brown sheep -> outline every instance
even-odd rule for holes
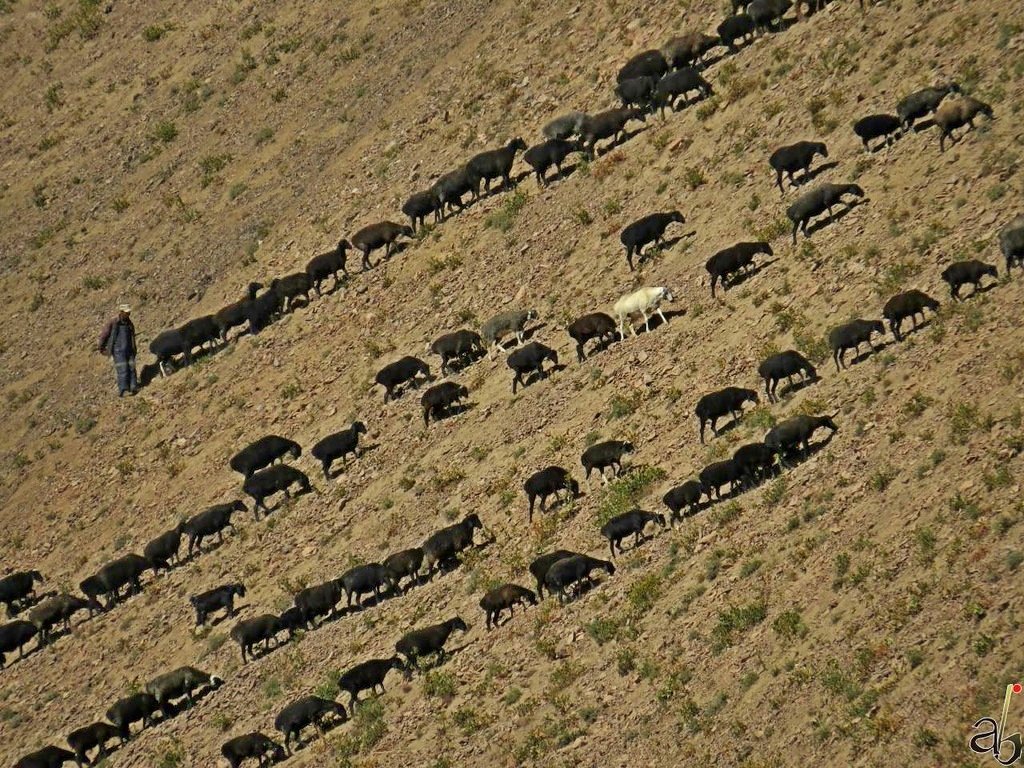
[[[993,111],[990,105],[970,97],[966,96],[958,99],[942,103],[936,110],[934,120],[940,131],[940,151],[944,151],[944,142],[947,137],[954,143],[953,131],[965,125],[971,129],[975,128],[973,120],[979,114],[985,114],[989,119],[993,119]]]

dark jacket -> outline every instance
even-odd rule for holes
[[[116,357],[131,358],[136,356],[136,336],[134,326],[130,318],[123,321],[118,317],[114,317],[105,327],[99,339],[98,350]]]

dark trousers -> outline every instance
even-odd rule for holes
[[[123,395],[126,391],[135,392],[138,388],[137,376],[134,357],[120,358],[114,357],[113,359],[119,392],[119,395]]]

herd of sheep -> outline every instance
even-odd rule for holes
[[[244,326],[255,334],[333,277],[332,292],[348,277],[347,251],[359,251],[363,271],[371,269],[370,254],[382,249],[388,259],[402,237],[413,237],[429,215],[438,223],[465,206],[464,197],[491,193],[492,181],[511,189],[513,168],[519,151],[543,186],[572,152],[595,156],[598,141],[621,142],[627,124],[690,102],[714,93],[700,70],[709,52],[720,45],[732,50],[758,33],[780,28],[790,0],[732,0],[735,13],[720,24],[716,36],[696,32],[672,38],[662,49],[639,53],[621,68],[615,91],[623,106],[592,115],[573,111],[543,126],[544,141],[530,147],[520,138],[471,158],[464,166],[440,176],[432,188],[413,194],[402,207],[409,226],[387,221],[367,226],[310,261],[304,271],[249,286],[243,299],[157,336],[150,345],[162,373],[179,357],[187,364],[195,348],[226,343],[230,329]],[[0,600],[13,620],[0,627],[0,667],[34,640],[41,649],[69,631],[74,614],[106,612],[143,590],[146,571],[169,570],[203,554],[203,541],[235,529],[231,516],[249,508],[239,499],[209,507],[152,539],[141,552],[117,558],[80,582],[81,594],[36,595],[44,576],[34,569],[0,577]],[[420,544],[295,593],[293,606],[278,615],[266,613],[237,621],[230,632],[245,664],[326,621],[379,605],[458,565],[460,553],[475,545],[474,532],[485,528],[476,513],[435,532]],[[609,519],[601,528],[613,561],[629,536],[638,547],[649,523],[663,527],[722,498],[723,485],[733,494],[751,489],[809,454],[811,437],[820,429],[839,430],[832,416],[801,415],[779,422],[760,441],[738,447],[732,457],[706,466],[694,478],[670,489],[662,499],[671,516],[635,509]],[[319,730],[348,720],[363,692],[381,689],[391,669],[410,677],[423,657],[436,655],[441,663],[452,632],[469,630],[465,620],[458,616],[407,633],[395,642],[395,656],[357,663],[338,678],[338,691],[349,696],[349,704],[309,695],[287,704],[273,720],[284,744],[256,731],[231,738],[221,753],[233,768],[251,759],[263,766],[286,757],[309,725]],[[172,716],[222,685],[220,678],[187,665],[156,677],[138,691],[115,701],[100,719],[67,735],[71,751],[50,745],[22,757],[14,768],[58,768],[70,761],[87,766],[108,754],[111,742],[126,743],[136,722],[144,728]],[[559,366],[555,349],[526,339],[535,309],[497,313],[476,331],[462,329],[440,336],[427,349],[439,357],[442,376],[460,371],[514,342],[506,363],[513,374],[512,392]],[[498,627],[503,612],[538,601],[546,591],[564,602],[592,587],[594,572],[616,573],[614,563],[560,548],[535,559],[529,568],[537,590],[509,583],[488,591],[480,600],[487,628]],[[853,125],[866,148],[880,137],[888,144],[928,114],[939,129],[941,149],[954,130],[993,110],[950,84],[912,93],[897,104],[895,115],[871,114]],[[251,498],[254,517],[272,513],[266,502],[272,495],[313,490],[309,477],[292,463],[304,455],[298,442],[269,434],[240,450],[228,463],[242,478],[242,492]],[[648,332],[654,317],[666,324],[661,305],[675,300],[669,287],[643,287],[618,299],[609,314],[597,311],[579,317],[566,327],[581,363],[586,359],[585,345],[596,340],[600,350],[635,333],[639,317]],[[787,209],[794,241],[812,219],[865,192],[858,185],[825,183],[798,197]],[[721,418],[740,419],[745,404],[760,402],[756,390],[731,386],[701,396],[694,409],[701,443],[708,425],[717,437]],[[712,292],[751,270],[758,255],[774,256],[770,242],[740,242],[711,256],[706,264]],[[670,224],[686,221],[679,211],[651,213],[622,229],[621,238],[630,271],[641,265],[645,246],[659,247]],[[757,370],[769,402],[777,401],[780,381],[816,382],[819,372],[798,350],[787,350],[764,359]],[[531,475],[523,484],[529,519],[554,496],[579,497],[580,484],[564,467],[548,466]],[[429,364],[408,354],[383,367],[375,376],[386,402],[433,380]],[[359,421],[314,443],[309,452],[329,480],[333,463],[359,457],[366,424]],[[784,195],[783,175],[796,187],[795,173],[809,179],[815,156],[829,157],[824,143],[804,141],[773,151],[768,162]],[[827,337],[837,372],[846,366],[845,354],[886,334],[882,320],[857,319],[833,329]],[[634,444],[613,439],[586,447],[580,460],[588,487],[593,470],[607,483],[606,470],[618,477]],[[453,414],[470,395],[466,386],[450,380],[431,385],[420,397],[425,425]],[[938,301],[917,289],[892,296],[880,312],[898,342],[904,321],[938,308]],[[246,595],[244,583],[226,583],[189,598],[197,625],[204,625],[215,612],[235,617],[235,598]],[[985,276],[997,277],[996,267],[974,260],[950,264],[941,274],[956,301],[964,284],[978,290]],[[1024,265],[1024,215],[1003,227],[999,239],[1007,270]],[[799,0],[796,13],[817,11],[825,0]]]

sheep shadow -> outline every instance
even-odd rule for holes
[[[667,325],[675,318],[686,315],[686,309],[681,310],[676,310],[662,311],[666,319],[662,322],[661,317],[656,313],[650,315],[648,324],[649,330],[644,329],[642,323],[638,323],[633,326],[636,330],[637,335],[655,331],[659,327],[664,324]],[[629,335],[627,327],[626,333]]]
[[[730,288],[734,288],[743,284],[748,280],[756,276],[773,264],[782,259],[776,258],[753,265],[750,269],[734,273],[735,277],[730,277],[727,282],[721,282],[723,294]]]
[[[533,384],[550,378],[552,374],[564,371],[568,366],[563,363],[559,363],[544,371],[540,372],[535,371],[531,373],[523,379],[521,384],[516,391],[517,394]]]
[[[830,161],[817,166],[809,170],[806,174],[802,174],[799,178],[794,178],[791,185],[792,189],[801,187],[811,182],[820,175],[841,165],[838,161]]]
[[[822,380],[819,374],[814,376],[805,378],[791,383],[787,381],[785,384],[780,383],[779,387],[775,391],[776,402],[780,402],[786,398]]]
[[[556,170],[556,174],[551,178],[547,180],[549,184],[569,178],[580,168],[580,162],[575,162],[567,165],[563,163],[562,167],[560,171]],[[541,185],[542,189],[545,185]]]
[[[874,345],[850,358],[845,360],[845,367],[847,368],[865,361],[870,357],[874,355],[882,352],[890,346],[898,343],[894,340],[883,339],[882,341],[874,344]]]
[[[307,489],[301,489],[290,492],[290,496],[282,495],[279,501],[273,506],[265,506],[263,510],[263,519],[267,519],[270,515],[279,511],[291,502],[306,495],[314,492],[312,485]]]
[[[805,234],[808,238],[815,233],[831,225],[839,222],[854,210],[867,202],[866,198],[845,204],[843,208],[824,218],[820,219],[807,227]]]
[[[300,736],[291,744],[291,754],[294,755],[302,752],[313,744],[316,740],[316,736],[325,736],[347,721],[339,715],[335,715],[328,718],[321,719],[312,734],[308,735],[304,738]],[[356,702],[356,706],[363,703],[369,699],[365,699]],[[376,698],[374,695],[368,698]],[[273,760],[270,765],[275,764]]]
[[[703,71],[727,59],[728,53],[724,52],[723,53],[712,55],[705,58],[701,61],[694,62],[693,67],[699,71]]]
[[[648,129],[646,125],[632,131],[623,130],[618,139],[606,145],[602,148],[594,147],[594,156],[592,159],[606,155],[625,144]]]
[[[435,423],[444,421],[462,414],[471,410],[476,407],[476,403],[461,403],[459,404],[453,404],[442,413],[431,416],[430,423]]]
[[[809,460],[820,452],[827,448],[833,439],[836,433],[830,432],[827,437],[819,441],[809,444],[806,456],[802,456],[799,450],[791,452],[780,458],[778,473],[786,469],[792,469]],[[785,459],[785,465],[782,465],[781,458]]]
[[[251,606],[248,603],[236,605],[233,614],[224,613],[212,619],[207,619],[205,625],[198,625],[198,626],[211,629],[229,620],[233,620],[238,619],[240,613]]]
[[[983,285],[973,289],[971,293],[966,295],[967,296],[961,295],[958,299],[951,296],[951,300],[954,304],[964,302],[974,298],[975,297],[987,293],[1000,285],[1000,284],[997,280],[986,285]]]
[[[876,154],[887,148],[896,144],[907,134],[901,131],[896,133],[887,135],[884,141],[872,148],[870,147],[866,147],[866,152],[871,155]]]

